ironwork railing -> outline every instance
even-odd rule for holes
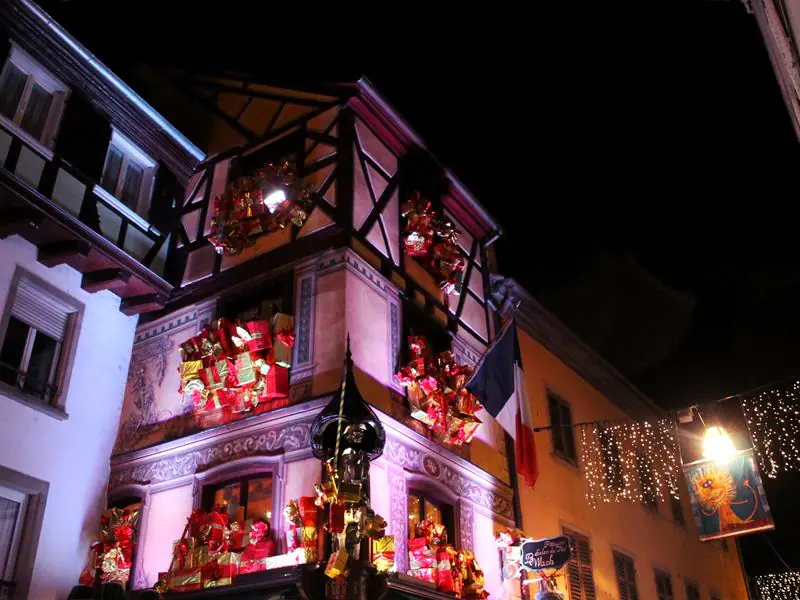
[[[29,386],[26,387],[26,380],[27,372],[21,370],[7,363],[0,361],[0,381],[8,385],[16,388],[28,395],[38,398],[49,404],[55,396],[57,388],[49,383],[44,385],[42,389]]]
[[[0,122],[0,163],[5,169],[36,189],[44,197],[122,250],[155,273],[162,274],[167,251],[166,236],[121,203],[92,180],[59,156],[51,152],[4,122]]]

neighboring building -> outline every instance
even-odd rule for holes
[[[796,134],[800,138],[800,57],[797,40],[800,39],[800,4],[795,0],[742,0],[749,11],[753,14],[760,29],[780,88]]]
[[[598,598],[622,598],[685,599],[714,597],[736,599],[749,598],[736,541],[701,542],[686,500],[687,490],[682,478],[680,484],[681,501],[655,502],[651,505],[632,503],[600,503],[593,509],[586,501],[580,454],[580,429],[554,428],[551,432],[537,434],[537,452],[541,474],[534,490],[522,486],[520,493],[525,533],[537,538],[568,534],[575,540],[579,556],[568,568],[570,600]],[[492,302],[502,313],[518,303],[516,317],[528,393],[536,424],[560,424],[642,417],[658,413],[658,408],[612,367],[596,354],[515,282],[494,276]],[[700,590],[700,596],[689,595],[695,588]],[[558,582],[562,591],[566,586],[563,580]]]
[[[149,588],[170,565],[172,550],[193,507],[208,506],[223,488],[260,489],[259,511],[272,515],[273,530],[282,531],[285,500],[311,494],[322,473],[309,442],[310,423],[340,385],[347,333],[351,338],[356,381],[363,397],[376,408],[386,432],[386,451],[371,467],[371,501],[397,539],[397,570],[406,572],[409,524],[426,514],[444,522],[455,545],[475,550],[493,598],[513,590],[514,582],[504,582],[493,533],[514,524],[515,494],[522,508],[522,528],[535,537],[569,531],[579,552],[570,568],[572,600],[606,597],[681,598],[693,586],[721,591],[723,599],[746,598],[736,550],[698,542],[692,525],[676,526],[667,507],[648,511],[634,504],[592,509],[585,504],[576,441],[569,433],[537,434],[541,475],[536,490],[513,490],[501,429],[488,416],[472,444],[449,447],[410,416],[404,392],[392,376],[407,356],[405,338],[411,333],[427,336],[434,350],[452,349],[459,362],[475,364],[494,337],[497,318],[488,294],[493,274],[496,307],[507,297],[519,297],[522,352],[537,424],[549,423],[551,406],[562,421],[634,416],[658,410],[511,282],[497,282],[492,246],[501,228],[461,183],[432,157],[419,138],[368,82],[287,87],[246,77],[138,69],[137,87],[161,114],[155,112],[29,0],[8,1],[0,5],[3,27],[12,42],[0,81],[2,185],[0,221],[11,229],[2,250],[39,278],[30,280],[3,261],[0,276],[18,281],[3,314],[22,296],[56,311],[57,318],[27,323],[45,329],[72,366],[40,376],[43,387],[57,381],[55,398],[47,408],[14,391],[29,407],[9,400],[0,425],[0,492],[8,486],[8,503],[30,488],[31,516],[45,512],[38,544],[24,544],[37,536],[39,524],[26,522],[13,578],[35,598],[63,597],[78,577],[103,504],[141,507],[130,588]],[[179,345],[217,317],[250,318],[266,303],[296,317],[289,395],[233,420],[194,416],[190,397],[179,394]],[[257,238],[255,245],[234,256],[217,254],[209,241],[215,200],[232,180],[272,161],[288,160],[316,192],[307,221]],[[401,251],[402,202],[418,191],[455,223],[467,268],[461,296],[443,294],[433,276]],[[430,597],[443,596],[405,581],[403,592]],[[31,410],[31,405],[70,419],[59,422]],[[264,584],[279,589],[295,581],[285,578]],[[25,351],[16,369],[33,369]],[[122,378],[127,367],[128,378],[120,413]],[[137,326],[119,312],[141,315]],[[17,547],[12,535],[0,549]]]
[[[136,321],[134,314],[167,296],[171,287],[160,275],[167,246],[153,225],[158,217],[148,208],[172,187],[181,189],[201,152],[158,119],[157,114],[30,3],[0,3],[0,233],[0,582],[0,598],[11,589],[15,598],[65,598],[86,562],[88,545],[96,536],[109,473],[108,459],[117,432]],[[124,153],[125,159],[118,169],[111,168]]]

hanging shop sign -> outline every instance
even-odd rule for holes
[[[569,560],[571,556],[571,551],[569,539],[565,536],[535,540],[524,541],[521,547],[521,559],[522,567],[527,570],[536,571],[547,569],[558,569],[564,566]]]
[[[705,541],[774,529],[774,524],[753,451],[753,449],[737,452],[727,460],[703,460],[684,465],[684,471],[689,491],[691,506],[701,540]]]

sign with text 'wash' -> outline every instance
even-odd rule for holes
[[[549,569],[559,569],[570,560],[571,552],[569,540],[566,536],[559,536],[559,537],[527,541],[522,544],[521,551],[521,560],[523,568],[534,571]]]

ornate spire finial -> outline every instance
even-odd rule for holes
[[[352,362],[350,346],[350,336],[348,331],[346,338],[346,354],[345,356],[347,364]]]

